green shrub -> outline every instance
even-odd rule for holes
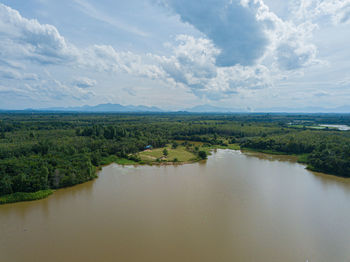
[[[47,190],[43,190],[35,192],[29,193],[22,192],[18,192],[11,194],[0,196],[0,204],[4,204],[17,202],[22,201],[30,201],[35,200],[42,199],[47,197],[53,193],[53,190],[49,189]]]
[[[199,150],[198,155],[201,159],[206,159],[207,157],[207,153],[204,151],[200,151]]]

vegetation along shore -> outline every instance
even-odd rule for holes
[[[344,177],[350,177],[350,132],[329,128],[319,129],[307,127],[325,124],[350,125],[350,115],[280,114],[187,114],[173,113],[151,114],[105,114],[49,113],[5,113],[0,113],[0,204],[38,199],[46,197],[56,189],[71,186],[97,178],[97,172],[100,167],[114,162],[120,164],[176,164],[196,162],[206,158],[210,151],[215,148],[246,149],[273,154],[283,154],[294,155],[311,170]],[[299,125],[290,125],[291,121]]]

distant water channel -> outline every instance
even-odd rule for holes
[[[315,262],[350,261],[350,182],[344,179],[309,172],[288,157],[277,158],[260,154],[246,155],[238,151],[218,150],[206,162],[175,166],[120,166],[114,164],[103,168],[98,179],[75,187],[59,190],[47,199],[38,201],[12,204],[0,206],[0,261],[9,262],[73,261],[78,262],[112,261],[129,262],[266,262]]]
[[[346,125],[335,125],[327,124],[323,124],[319,126],[333,128],[343,131],[346,131],[350,130],[350,126]]]

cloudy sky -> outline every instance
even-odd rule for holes
[[[181,109],[203,104],[225,107],[254,110],[272,107],[287,107],[296,108],[310,106],[337,107],[350,104],[350,0],[140,0],[0,0],[0,108],[13,109],[36,108],[58,106],[76,106],[109,103],[156,106],[169,110]]]

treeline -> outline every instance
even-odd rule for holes
[[[241,140],[240,145],[244,148],[250,148],[275,152],[281,152],[289,154],[307,154],[305,161],[309,169],[330,174],[346,177],[350,177],[350,141],[349,132],[331,131],[325,131],[308,130],[290,134],[284,134],[268,137],[257,137]]]
[[[243,147],[292,154],[308,154],[307,163],[311,169],[342,176],[350,176],[350,133],[331,130],[306,130],[290,128],[288,124],[292,121],[313,121],[321,123],[323,118],[329,123],[346,123],[350,118],[346,115],[342,116],[334,115],[294,115],[268,114],[238,114],[234,115],[210,114],[59,114],[38,113],[27,114],[0,114],[0,196],[17,192],[33,192],[69,186],[84,182],[96,178],[96,167],[106,163],[110,157],[126,158],[135,161],[139,161],[135,154],[150,145],[155,148],[163,147],[174,140],[199,141],[211,145],[219,145],[224,146],[235,143],[239,144]]]

